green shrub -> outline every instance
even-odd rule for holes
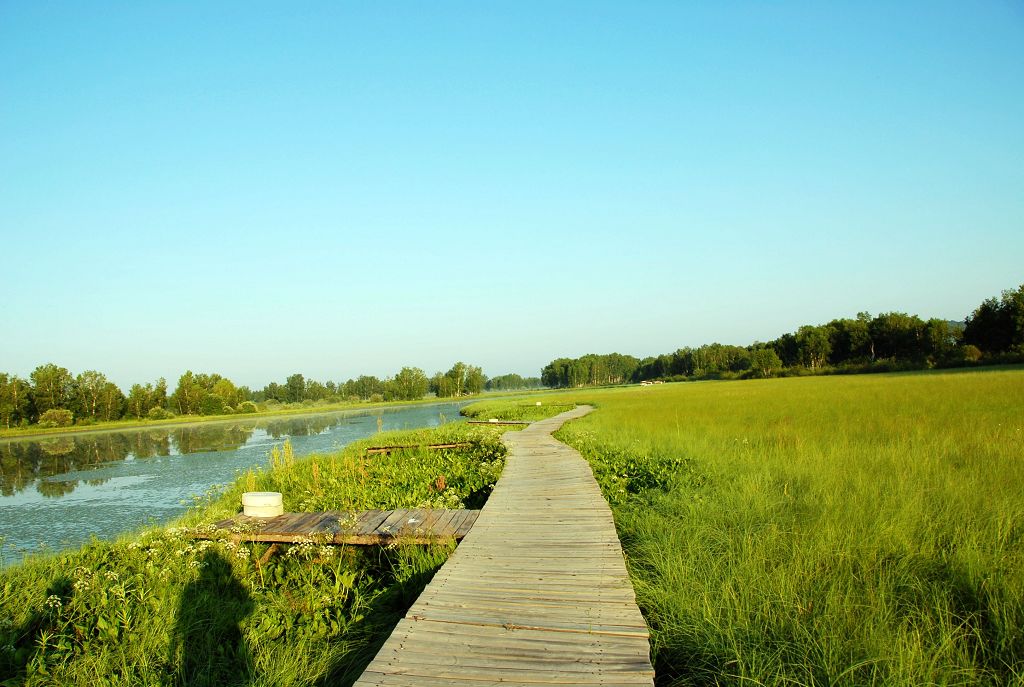
[[[56,408],[45,411],[40,417],[38,425],[45,428],[62,427],[72,426],[74,419],[73,413],[69,410]]]
[[[251,401],[244,401],[238,405],[237,412],[240,414],[251,414],[257,412],[257,408],[256,404]]]
[[[146,416],[149,420],[161,420],[170,419],[176,416],[172,411],[159,406],[149,409],[149,411]]]
[[[200,413],[205,416],[226,414],[226,405],[224,401],[221,397],[214,394],[207,394],[202,400],[200,404]]]

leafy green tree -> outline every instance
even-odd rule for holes
[[[962,325],[937,318],[931,318],[925,324],[922,343],[929,362],[933,364],[944,361],[952,360],[958,357],[962,359],[962,354],[960,350],[963,334],[963,329]]]
[[[49,363],[38,367],[31,373],[30,378],[32,385],[32,395],[36,413],[41,415],[50,409],[59,408],[70,408],[73,398],[74,380],[69,371],[65,368]]]
[[[303,400],[319,401],[324,400],[330,395],[328,388],[324,383],[313,380],[306,380],[306,386],[303,397]]]
[[[306,384],[304,375],[297,373],[287,377],[285,385],[286,391],[286,402],[299,403],[306,399]]]
[[[222,397],[212,393],[205,393],[200,401],[199,412],[204,416],[225,414],[228,410]]]
[[[201,411],[201,404],[206,392],[196,375],[189,370],[180,376],[177,387],[171,397],[171,402],[179,415],[198,415]]]
[[[464,390],[466,394],[480,394],[484,389],[487,379],[483,372],[482,368],[470,365],[466,369],[464,382],[465,386]]]
[[[465,393],[467,366],[464,362],[459,361],[453,364],[452,368],[445,375],[452,381],[454,389],[452,396],[456,397],[461,396]]]
[[[263,391],[263,396],[264,400],[274,400],[282,402],[285,402],[287,398],[287,391],[285,387],[272,381],[270,384],[266,385]]]
[[[100,419],[101,413],[101,402],[108,380],[103,374],[95,370],[88,370],[81,373],[75,378],[74,389],[75,398],[74,407],[79,418],[90,418],[94,420]]]
[[[868,362],[872,356],[872,347],[869,329],[870,315],[862,312],[854,319],[847,318],[834,320],[829,323],[831,351],[829,358],[829,362],[834,365],[853,362]]]
[[[165,378],[161,377],[157,381],[154,386],[151,398],[151,407],[167,407],[168,403],[167,382]]]
[[[542,382],[539,377],[524,377],[515,373],[509,373],[490,378],[485,385],[485,389],[498,391],[503,390],[520,390],[541,388]]]
[[[223,378],[216,381],[210,390],[210,394],[219,397],[224,405],[234,407],[241,401],[239,391],[229,379]]]
[[[430,384],[430,391],[440,398],[447,398],[456,396],[456,389],[455,382],[448,376],[438,371],[431,379]]]
[[[781,359],[784,367],[792,367],[799,364],[799,349],[795,334],[787,332],[769,344]]]
[[[830,331],[828,327],[801,326],[796,335],[799,359],[804,366],[813,370],[821,368],[827,363],[831,349],[831,340]]]
[[[413,367],[404,367],[390,380],[389,391],[384,396],[390,400],[415,400],[423,398],[427,393],[429,386],[429,380],[422,369]]]
[[[97,407],[97,412],[96,419],[104,421],[111,421],[119,419],[123,415],[125,402],[125,397],[117,385],[108,381],[104,385],[100,392]]]
[[[5,373],[0,373],[0,420],[7,429],[23,420],[28,421],[31,413],[30,393],[31,389],[27,381],[16,376]]]
[[[385,386],[382,380],[374,376],[363,375],[355,379],[349,379],[343,386],[345,397],[355,397],[365,401],[370,399],[375,394],[383,395],[385,391]]]
[[[147,417],[153,408],[163,408],[167,402],[167,385],[165,379],[161,378],[154,384],[147,383],[146,385],[136,384],[132,385],[125,403],[124,414],[138,418]]]
[[[152,392],[152,386],[148,385],[144,386],[138,383],[131,385],[126,401],[126,414],[131,417],[140,418],[145,417],[150,408],[150,399]]]
[[[764,378],[772,377],[782,369],[782,362],[773,348],[767,347],[764,347],[753,350],[750,356],[751,368],[757,376]]]
[[[908,361],[925,359],[926,353],[923,343],[925,323],[917,316],[899,312],[878,314],[869,324],[869,331],[874,349],[874,356],[879,359],[891,359]]]
[[[694,349],[691,354],[692,374],[698,377],[714,375],[724,372],[740,372],[750,368],[750,353],[743,347],[713,343]]]
[[[554,388],[573,388],[591,385],[599,385],[625,383],[632,380],[640,373],[641,361],[632,356],[613,353],[604,355],[588,354],[575,359],[565,358],[556,359],[542,369],[541,380],[543,385]]]
[[[431,381],[430,389],[439,397],[458,397],[469,394],[476,394],[483,390],[486,383],[486,378],[481,368],[457,361],[449,371],[443,374],[437,373]]]
[[[1000,299],[992,298],[985,300],[967,319],[963,338],[965,343],[975,346],[988,355],[1011,352],[1024,354],[1024,283],[1018,289],[1003,291]]]

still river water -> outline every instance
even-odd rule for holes
[[[16,562],[28,552],[76,547],[94,537],[106,538],[149,524],[160,523],[183,513],[198,495],[234,480],[239,472],[268,463],[271,448],[289,439],[297,456],[332,451],[377,432],[379,417],[385,430],[430,427],[459,419],[460,402],[393,408],[336,412],[325,414],[253,419],[185,426],[65,435],[29,440],[0,440],[0,566]]]

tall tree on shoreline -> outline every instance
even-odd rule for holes
[[[23,420],[28,421],[31,413],[30,386],[27,381],[16,376],[5,373],[0,373],[0,422],[4,427],[9,429],[12,425],[19,423]]]
[[[52,363],[48,363],[37,367],[30,375],[36,417],[51,409],[70,409],[74,386],[74,380],[70,372],[65,368]]]

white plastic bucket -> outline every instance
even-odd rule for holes
[[[246,492],[242,494],[243,515],[255,517],[275,517],[283,514],[283,498],[281,492]]]

